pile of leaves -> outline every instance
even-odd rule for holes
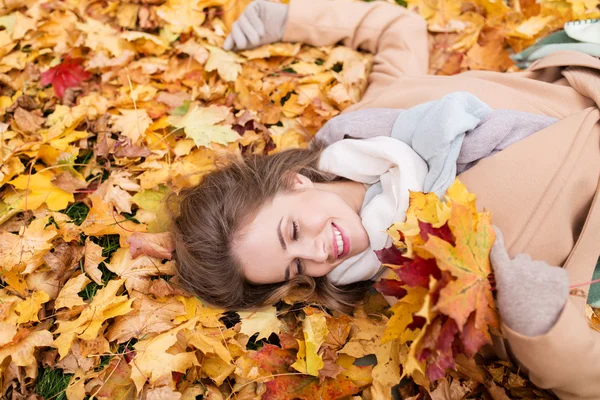
[[[435,193],[411,193],[406,222],[395,224],[388,231],[398,244],[377,253],[381,261],[392,268],[399,280],[383,279],[375,285],[385,295],[396,297],[398,301],[390,308],[393,315],[387,325],[383,340],[397,339],[404,347],[403,374],[411,376],[425,386],[429,386],[427,379],[433,381],[444,377],[448,368],[456,368],[455,357],[460,354],[472,359],[484,344],[491,344],[490,329],[499,328],[490,281],[492,274],[489,258],[489,253],[495,239],[489,212],[478,213],[475,204],[475,196],[469,193],[457,179],[448,190],[446,202],[440,201]]]
[[[0,391],[8,399],[106,399],[277,398],[337,398],[354,395],[364,398],[386,398],[405,372],[400,363],[407,344],[387,333],[388,322],[399,316],[377,292],[349,317],[314,306],[283,304],[253,313],[212,309],[181,290],[176,281],[162,202],[167,193],[195,185],[230,155],[265,154],[306,145],[315,132],[329,119],[362,97],[373,57],[341,46],[316,48],[298,44],[275,44],[237,54],[221,50],[228,30],[249,1],[215,0],[4,0],[0,6]],[[590,15],[597,2],[524,1],[510,6],[510,24],[498,23],[507,6],[501,2],[439,0],[438,4],[409,4],[425,16],[433,33],[432,70],[449,74],[467,68],[509,69],[509,61],[475,65],[466,61],[489,48],[521,47],[553,28],[549,15],[558,9],[553,21]],[[458,372],[451,372],[435,386],[422,386],[405,377],[398,389],[404,397],[459,398],[467,396],[505,396],[529,398],[542,395],[507,364],[485,362],[456,354],[452,358]],[[446,367],[414,349],[415,368]],[[545,25],[525,39],[508,33],[539,25],[540,17]],[[442,321],[437,316],[420,326],[423,336]],[[354,365],[357,358],[373,355],[378,365]],[[470,325],[448,314],[464,330]],[[467,35],[470,39],[459,47],[454,46]],[[418,292],[419,285],[405,289]]]

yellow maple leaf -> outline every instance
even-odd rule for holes
[[[27,190],[27,194],[22,199],[19,206],[24,210],[34,210],[45,203],[50,210],[57,211],[66,208],[69,203],[74,201],[74,195],[56,187],[52,182],[54,175],[53,171],[46,170],[30,175],[21,175],[14,179],[8,182],[17,189],[23,190]]]
[[[408,376],[419,379],[425,379],[425,364],[416,358],[416,353],[425,335],[428,326],[437,314],[432,308],[432,302],[431,297],[428,293],[420,310],[413,314],[416,316],[423,317],[426,322],[410,345],[408,353],[402,361],[403,368],[403,372],[401,377]],[[432,276],[430,284],[430,288],[434,286],[435,280]]]
[[[13,269],[18,269],[23,271],[32,272],[44,263],[43,257],[52,247],[51,240],[57,236],[57,230],[52,226],[47,226],[47,220],[41,219],[35,219],[26,227],[22,227],[18,234],[14,234],[4,231],[0,233],[0,268],[10,271]]]
[[[401,345],[397,339],[380,344],[377,348],[375,354],[377,358],[377,364],[373,369],[372,375],[374,383],[378,383],[385,388],[385,392],[390,392],[392,387],[400,382],[400,374],[401,362],[404,358],[407,352],[406,345]]]
[[[216,328],[206,328],[202,329],[196,329],[192,331],[187,331],[186,338],[188,343],[204,353],[205,354],[215,354],[221,358],[225,363],[230,364],[233,360],[231,349],[225,347],[222,340],[226,338],[228,334],[231,335],[232,331],[227,331],[223,332],[222,329]]]
[[[11,357],[14,364],[18,366],[27,367],[34,365],[37,361],[34,354],[36,347],[40,347],[53,346],[52,333],[46,330],[32,332],[20,340],[18,342],[0,349],[0,363],[3,363],[7,357]]]
[[[533,16],[525,21],[519,25],[512,31],[507,34],[510,36],[514,36],[519,38],[528,39],[532,39],[538,35],[542,30],[546,29],[548,24],[553,21],[557,17],[550,15],[548,16]]]
[[[127,238],[134,232],[146,232],[146,225],[139,224],[127,219],[120,214],[116,213],[111,205],[103,201],[98,194],[94,193],[88,197],[90,199],[92,206],[89,211],[87,217],[81,225],[84,233],[89,236],[99,236],[112,234],[116,234],[120,235],[120,243],[122,246],[127,244]]]
[[[197,318],[203,327],[222,327],[223,323],[219,320],[225,311],[222,309],[205,306],[202,301],[195,297],[187,297],[177,295],[176,299],[181,302],[184,306],[186,314],[174,319],[175,324]]]
[[[81,274],[68,280],[64,286],[59,293],[59,294],[55,301],[55,308],[57,309],[65,307],[70,309],[76,306],[82,305],[86,304],[84,300],[77,294],[84,289],[87,284],[91,282],[89,278],[85,274]]]
[[[193,319],[185,323],[153,338],[142,340],[136,343],[134,347],[136,352],[132,362],[135,367],[132,369],[131,377],[139,394],[147,380],[152,384],[156,383],[160,379],[166,376],[171,376],[172,372],[176,372],[185,373],[188,368],[199,364],[196,356],[194,352],[180,352],[176,354],[172,354],[166,351],[177,342],[177,333],[184,329],[193,329],[198,320]]]
[[[267,44],[253,49],[242,51],[240,54],[250,60],[255,59],[268,58],[277,56],[290,57],[296,56],[299,52],[301,47],[300,43],[283,43],[279,42],[277,43]],[[300,63],[294,63],[294,70],[298,73],[305,74],[309,71],[302,70],[302,65],[306,68],[310,68],[313,72],[322,71],[325,67],[312,63]]]
[[[130,293],[130,297],[134,298],[133,307],[133,311],[123,316],[117,317],[106,333],[107,339],[111,342],[116,340],[120,343],[127,342],[133,338],[144,337],[151,334],[160,333],[175,327],[172,319],[184,314],[184,306],[172,296],[162,301],[155,300],[141,293],[134,291]]]
[[[93,281],[99,285],[103,285],[102,278],[102,273],[99,268],[99,263],[104,261],[106,259],[102,255],[102,247],[93,242],[88,238],[86,240],[84,254],[84,271]]]
[[[62,320],[57,320],[58,327],[54,333],[59,335],[54,342],[61,357],[64,358],[69,352],[71,346],[76,337],[85,340],[92,340],[97,337],[101,327],[106,320],[117,316],[126,314],[134,309],[131,306],[133,299],[129,299],[126,295],[118,296],[116,294],[124,283],[124,280],[111,280],[105,287],[97,291],[92,301],[81,313],[77,319],[68,321]]]
[[[335,363],[343,368],[341,374],[351,380],[356,386],[360,388],[365,387],[371,384],[373,380],[372,372],[370,368],[366,368],[362,366],[357,366],[353,363],[357,359],[346,354],[340,354],[335,362]]]
[[[18,157],[10,157],[7,162],[3,163],[0,167],[0,186],[3,185],[9,181],[15,176],[20,174],[24,172],[25,168],[21,161]]]
[[[399,338],[399,343],[402,344],[414,340],[419,330],[414,331],[405,329],[413,322],[413,314],[421,309],[425,300],[428,290],[421,287],[417,287],[413,288],[405,286],[403,288],[407,290],[407,294],[396,302],[390,309],[394,314],[390,319],[386,325],[385,331],[382,339],[382,343]]]
[[[152,124],[152,120],[145,109],[119,109],[121,116],[113,116],[113,131],[117,132],[130,139],[131,139],[132,144],[135,144],[144,138],[147,129]]]
[[[175,271],[175,265],[174,261],[169,261],[163,264],[159,259],[143,255],[133,259],[129,248],[125,247],[121,247],[111,255],[110,263],[105,263],[107,268],[125,280],[125,286],[129,292],[135,291],[147,293],[151,284],[150,277],[162,275],[174,275]]]
[[[230,82],[234,82],[237,78],[242,69],[240,64],[241,58],[234,53],[225,51],[218,47],[208,45],[205,47],[209,50],[210,54],[205,66],[206,71],[212,71],[217,70],[218,75],[224,80]]]
[[[194,141],[197,146],[209,147],[211,143],[227,144],[236,140],[240,137],[230,126],[214,125],[225,120],[229,113],[229,108],[222,106],[218,106],[202,107],[196,106],[191,109],[183,116],[170,116],[169,123],[173,126],[179,129],[183,129],[187,136]]]
[[[92,18],[87,18],[85,23],[77,23],[76,25],[79,30],[86,33],[85,41],[84,44],[91,49],[97,51],[105,49],[111,53],[114,57],[118,57],[122,55],[124,51],[130,48],[129,44],[125,41],[119,38],[119,32],[112,27]]]
[[[259,333],[256,340],[267,338],[273,333],[278,334],[280,331],[281,322],[277,317],[277,310],[273,305],[256,311],[242,311],[238,312],[241,318],[241,328],[240,332],[252,337],[255,333]]]
[[[39,322],[38,315],[41,305],[49,301],[50,299],[49,295],[42,291],[35,291],[31,296],[31,297],[18,304],[14,310],[20,315],[17,321],[20,325],[28,322]]]
[[[204,359],[202,366],[203,372],[219,386],[233,373],[236,367],[232,364],[226,362],[218,357],[209,357]]]
[[[319,370],[323,368],[324,364],[322,357],[318,353],[319,349],[324,342],[328,332],[327,324],[325,315],[321,312],[312,311],[314,312],[306,316],[302,324],[304,340],[298,340],[299,348],[296,361],[291,367],[305,374],[314,376],[318,376]]]
[[[205,13],[198,6],[198,0],[169,0],[156,9],[157,15],[162,19],[168,23],[167,27],[174,33],[187,33],[197,26],[201,26],[206,17]]]
[[[160,55],[166,52],[170,47],[167,41],[159,36],[139,31],[126,31],[120,34],[120,37],[128,41],[133,43],[138,51],[153,55]]]

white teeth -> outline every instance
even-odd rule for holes
[[[334,227],[334,232],[336,239],[338,249],[338,256],[342,254],[343,252],[343,240],[340,232]]]

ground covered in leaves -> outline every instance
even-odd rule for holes
[[[276,44],[237,54],[221,50],[225,35],[248,1],[214,0],[183,0],[99,1],[5,0],[0,3],[0,225],[0,390],[7,399],[125,399],[264,398],[268,399],[357,398],[387,398],[394,385],[403,397],[443,399],[549,397],[534,388],[509,364],[457,357],[454,370],[429,389],[401,376],[399,339],[382,340],[392,313],[380,294],[373,293],[368,303],[350,316],[332,313],[315,306],[283,304],[254,313],[210,309],[178,288],[170,253],[162,200],[166,193],[195,185],[230,154],[270,153],[305,145],[326,121],[361,98],[373,58],[342,46],[317,48],[295,44]],[[431,34],[431,73],[452,74],[468,69],[515,70],[507,54],[520,50],[568,20],[598,17],[597,0],[525,0],[507,3],[488,0],[412,0],[407,4],[427,18]],[[354,366],[355,359],[374,353],[378,365]]]

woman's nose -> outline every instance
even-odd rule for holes
[[[302,253],[301,258],[305,260],[309,260],[318,263],[324,263],[328,260],[329,256],[325,242],[320,236],[315,237],[315,238],[308,240],[302,248]]]

